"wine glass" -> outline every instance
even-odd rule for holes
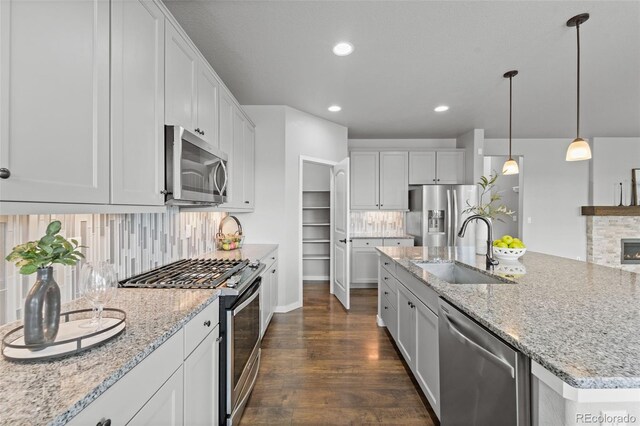
[[[92,319],[82,326],[88,328],[93,328],[100,329],[102,325],[102,314],[105,304],[109,302],[115,293],[117,285],[115,270],[112,264],[103,261],[97,262],[88,262],[83,265],[81,273],[80,289],[81,295],[91,303],[93,310],[93,315]]]

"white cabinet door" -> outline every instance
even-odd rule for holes
[[[262,278],[262,282],[260,288],[260,296],[259,294],[260,302],[261,315],[260,324],[261,336],[263,336],[266,331],[270,317],[271,311],[271,275],[270,270],[265,270],[261,276]]]
[[[179,426],[184,424],[183,411],[183,366],[180,367],[162,386],[134,417],[128,424],[134,426],[142,425],[155,426]]]
[[[8,169],[11,177],[0,180],[0,200],[107,204],[109,200],[109,87],[110,3],[106,0],[80,1],[27,1],[1,0],[0,5],[0,168]]]
[[[271,287],[271,314],[275,313],[275,310],[277,306],[278,292],[278,265],[277,260],[272,267],[270,272],[271,274],[271,281],[270,279]]]
[[[164,189],[164,56],[165,41],[164,37],[165,17],[157,5],[148,0],[113,0],[111,16],[111,181],[111,204],[164,205],[164,197],[160,191]]]
[[[416,332],[416,312],[414,298],[404,286],[398,285],[398,317],[397,332],[398,336],[396,342],[405,360],[413,372],[415,364]]]
[[[438,336],[438,317],[425,305],[421,302],[415,301],[416,310],[416,333],[417,339],[415,361],[415,376],[435,412],[439,416],[439,359]]]
[[[218,325],[199,345],[184,362],[184,425],[217,425],[218,417],[219,367],[219,329]]]
[[[357,247],[353,246],[351,250],[351,283],[377,283],[378,279],[378,263],[379,257],[375,248],[376,247]]]
[[[220,150],[227,154],[230,158],[233,153],[233,128],[234,104],[229,93],[225,89],[221,89],[219,99],[219,146]]]
[[[216,148],[219,148],[219,138],[218,119],[219,121],[218,108],[219,83],[213,74],[206,65],[200,62],[198,67],[197,90],[197,105],[196,112],[197,116],[196,131],[200,137]]]
[[[437,176],[436,180],[438,184],[465,184],[465,161],[464,152],[460,151],[439,151],[437,154]]]
[[[241,111],[235,106],[233,106],[233,124],[232,151],[229,156],[229,160],[228,167],[230,176],[228,202],[224,207],[231,208],[243,208],[244,204],[244,168],[245,164],[244,159],[245,151],[244,153],[245,142],[244,135],[245,121]]]
[[[408,209],[408,152],[380,152],[380,190],[379,201],[381,210],[404,210]]]
[[[436,152],[433,151],[429,152],[409,152],[409,184],[413,185],[436,184]]]
[[[351,168],[350,172],[351,186],[351,210],[379,210],[379,183],[380,179],[379,170],[379,152],[351,152],[350,159]]]
[[[196,128],[197,88],[197,81],[198,59],[196,53],[187,42],[169,22],[166,26],[165,69],[165,123],[169,125],[179,125],[193,132]]]
[[[246,121],[245,122],[244,137],[245,141],[244,148],[244,176],[243,180],[244,188],[243,192],[244,194],[244,208],[253,209],[254,207],[255,193],[255,130],[252,124]]]

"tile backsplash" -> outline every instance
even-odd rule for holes
[[[82,250],[88,260],[107,260],[115,265],[118,280],[184,258],[197,256],[215,249],[215,236],[219,222],[227,214],[214,212],[181,212],[176,208],[169,208],[166,213],[148,214],[93,214],[0,216],[0,324],[21,318],[24,297],[35,280],[35,275],[21,276],[14,265],[4,260],[13,247],[24,242],[39,239],[51,221],[56,219],[62,222],[61,234],[69,239],[74,238],[87,247]],[[80,266],[66,268],[56,264],[54,276],[61,289],[63,302],[77,297]]]
[[[380,211],[358,212],[352,211],[350,216],[351,226],[351,232],[357,234],[381,236],[397,236],[405,233],[405,213],[394,211]]]

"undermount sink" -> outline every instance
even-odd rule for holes
[[[451,284],[502,284],[511,283],[511,281],[490,276],[467,267],[452,262],[438,263],[414,262],[415,265],[444,281]]]

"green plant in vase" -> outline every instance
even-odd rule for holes
[[[74,239],[68,240],[59,234],[61,227],[61,222],[56,220],[51,222],[47,227],[45,235],[37,241],[32,241],[16,246],[6,258],[7,261],[15,263],[21,274],[29,275],[37,272],[37,279],[26,297],[24,313],[24,336],[25,344],[37,346],[54,341],[59,328],[61,302],[60,297],[60,290],[53,277],[53,264],[59,264],[73,266],[84,257],[79,249],[83,247]]]

